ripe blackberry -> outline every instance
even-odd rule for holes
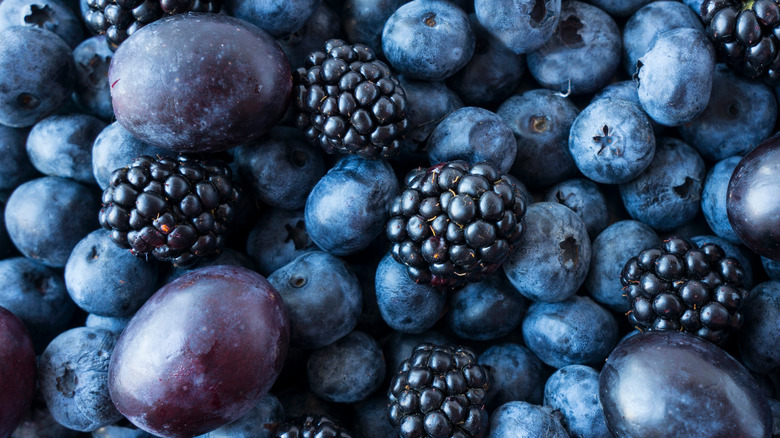
[[[624,295],[630,299],[629,322],[642,331],[665,330],[679,330],[686,331],[715,343],[720,343],[730,333],[740,328],[744,318],[739,311],[747,294],[742,282],[744,274],[743,268],[737,260],[727,256],[719,245],[708,243],[699,247],[687,239],[672,237],[665,240],[661,246],[643,250],[639,255],[628,260],[621,274]]]
[[[713,42],[717,50],[719,58],[743,74],[751,78],[762,78],[769,83],[775,85],[780,84],[780,25],[780,3],[776,0],[704,0],[701,6],[701,17],[707,29],[708,36]]]
[[[231,171],[225,164],[217,161],[201,161],[181,156],[177,158],[140,156],[128,167],[115,170],[110,177],[110,184],[103,193],[99,221],[102,227],[111,231],[111,239],[121,247],[130,248],[132,253],[137,256],[150,253],[158,260],[171,262],[179,268],[193,264],[198,258],[220,251],[224,246],[224,236],[228,226],[234,216],[240,196],[230,179]]]
[[[350,438],[353,436],[348,431],[337,424],[329,417],[321,415],[310,414],[300,418],[289,420],[280,425],[275,434],[275,438]]]
[[[88,8],[83,11],[84,20],[89,30],[96,35],[105,34],[110,47],[114,50],[126,39],[140,28],[161,18],[166,15],[170,15],[187,12],[219,12],[221,7],[221,0],[85,0]]]
[[[293,72],[294,88],[293,92],[297,126],[303,130],[310,141],[329,153],[352,153],[371,159],[392,157],[399,152],[399,143],[408,128],[406,111],[407,103],[404,90],[387,65],[376,58],[375,54],[369,47],[360,44],[350,45],[341,40],[333,39],[326,42],[323,51],[312,52],[306,60],[305,65]]]
[[[391,209],[391,217],[387,226],[387,235],[392,244],[391,252],[395,260],[406,265],[408,273],[414,281],[444,288],[453,288],[471,281],[479,281],[495,271],[513,250],[521,235],[526,206],[521,192],[494,167],[487,163],[469,164],[463,161],[454,161],[447,163],[441,163],[428,169],[415,169],[406,176],[406,189],[394,200]]]
[[[388,411],[391,423],[400,430],[400,438],[444,438],[448,437],[461,438],[478,438],[486,435],[488,428],[488,413],[484,405],[490,382],[488,369],[478,364],[475,353],[466,347],[460,347],[423,343],[416,347],[409,358],[402,362],[397,373],[392,379],[388,393],[389,403]]]

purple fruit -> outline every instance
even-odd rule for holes
[[[187,437],[203,434],[240,418],[259,402],[275,381],[283,366],[289,341],[289,320],[281,296],[264,277],[246,268],[222,265],[206,267],[189,272],[163,287],[142,306],[122,333],[114,351],[109,368],[109,388],[112,399],[118,410],[137,426],[153,434],[168,437]]]
[[[290,65],[284,53],[274,39],[264,31],[244,21],[224,15],[189,13],[174,15],[145,26],[122,44],[115,53],[109,69],[109,80],[114,111],[118,122],[137,138],[152,145],[182,152],[199,152],[225,150],[260,137],[281,119],[289,103],[292,84]]]
[[[735,169],[729,181],[727,199],[727,212],[729,221],[740,240],[751,249],[762,256],[780,262],[780,203],[777,198],[780,191],[780,134],[776,134],[763,142],[744,156]]]
[[[32,342],[26,328],[20,319],[7,309],[0,307],[0,437],[8,437],[14,430],[30,407],[35,394],[36,372],[36,359]]]

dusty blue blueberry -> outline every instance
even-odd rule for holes
[[[663,33],[656,38],[650,48],[637,62],[637,68],[634,77],[638,84],[638,93],[641,106],[652,119],[665,126],[678,126],[692,121],[704,111],[709,101],[711,92],[715,67],[715,52],[708,38],[697,30],[689,28],[678,28]]]
[[[697,118],[679,127],[679,131],[683,140],[698,150],[703,157],[709,160],[718,161],[733,155],[743,155],[773,133],[778,113],[777,100],[771,87],[765,84],[748,79],[734,72],[724,64],[717,64],[714,74],[712,92],[706,109]]]
[[[498,109],[497,113],[511,129],[515,136],[517,151],[511,172],[527,185],[533,187],[547,187],[568,178],[574,177],[577,173],[576,165],[569,152],[568,139],[571,126],[578,113],[577,107],[568,99],[559,93],[545,89],[535,89],[508,98]]]
[[[703,160],[694,149],[681,141],[673,138],[665,137],[658,140],[654,159],[648,168],[636,178],[619,186],[624,206],[632,218],[643,222],[660,231],[668,231],[687,223],[697,215],[700,209],[701,197],[705,175],[705,165]]]
[[[306,21],[314,12],[323,0],[225,0],[222,4],[225,11],[230,15],[241,19],[261,28],[276,38],[288,36],[303,26]]]
[[[376,286],[377,302],[383,319],[394,330],[406,333],[421,333],[432,327],[444,312],[447,296],[429,285],[417,284],[409,277],[406,266],[395,261],[389,253],[380,261],[376,274]]]
[[[22,183],[35,177],[38,173],[28,158],[25,145],[28,131],[24,129],[13,128],[0,125],[0,190],[12,190]]]
[[[765,271],[771,280],[776,281],[780,281],[780,262],[767,258],[762,256],[760,259],[763,267]]]
[[[690,237],[690,240],[701,246],[707,243],[712,243],[721,247],[727,256],[737,258],[743,269],[744,275],[742,279],[742,283],[745,287],[750,288],[754,286],[753,265],[751,261],[754,256],[751,251],[741,244],[735,244],[717,236],[711,235],[698,235]]]
[[[490,431],[486,437],[491,438],[569,438],[569,435],[561,423],[560,414],[555,414],[550,408],[521,401],[511,401],[498,408],[490,417]]]
[[[504,174],[509,171],[515,158],[517,144],[511,130],[501,117],[487,109],[476,107],[465,107],[456,110],[439,123],[429,138],[427,149],[428,155],[431,165],[457,160],[463,160],[471,164],[486,162],[492,165]]]
[[[132,317],[111,317],[92,314],[88,314],[84,325],[89,328],[104,329],[109,331],[119,336],[129,322]]]
[[[382,35],[382,46],[384,54],[393,68],[399,72],[415,79],[438,81],[448,78],[466,65],[473,55],[476,40],[474,31],[468,17],[464,11],[452,3],[441,0],[414,0],[399,7],[386,21]]]
[[[648,3],[632,15],[626,23],[623,29],[623,66],[629,75],[636,73],[637,62],[650,48],[656,37],[662,33],[676,28],[691,28],[700,32],[704,31],[699,15],[678,1],[654,1]]]
[[[357,436],[377,438],[398,438],[398,431],[390,421],[388,416],[387,399],[385,394],[376,395],[361,403],[356,407],[353,425],[353,431]]]
[[[105,316],[131,316],[156,291],[158,270],[156,263],[135,256],[125,249],[119,247],[111,240],[109,231],[102,229],[98,229],[85,236],[73,249],[65,267],[64,276],[67,290],[76,305],[87,312]]]
[[[475,0],[474,5],[476,16],[481,25],[513,52],[519,54],[527,53],[538,48],[551,38],[559,22],[561,10],[561,0]]]
[[[108,425],[92,431],[91,436],[93,438],[153,438],[154,436],[142,430],[137,428],[131,424],[123,424],[119,423],[119,424]]]
[[[702,201],[701,203],[702,211],[707,223],[714,233],[720,237],[737,244],[741,243],[728,220],[726,207],[727,199],[728,184],[732,174],[737,165],[741,161],[742,156],[733,156],[721,160],[714,165],[709,171],[706,177],[702,193]]]
[[[41,351],[57,335],[66,329],[72,318],[75,308],[73,303],[69,297],[61,274],[53,269],[45,266],[32,259],[20,257],[13,257],[0,261],[0,305],[12,312],[23,321],[31,336],[37,351]]]
[[[629,181],[641,173],[651,164],[655,151],[655,137],[650,121],[639,105],[623,99],[615,98],[604,98],[593,101],[578,115],[571,127],[569,138],[569,150],[579,170],[587,177],[596,182],[608,184],[619,184]]]
[[[72,8],[67,5],[63,0],[4,0],[0,5],[0,30],[13,26],[27,26],[36,27],[53,32],[62,39],[72,48],[76,47],[84,38],[83,28],[80,18]]]
[[[341,16],[344,29],[350,41],[358,42],[365,44],[371,48],[378,54],[382,52],[382,32],[386,22],[391,15],[401,6],[410,0],[344,0]]]
[[[76,81],[73,98],[77,105],[85,112],[106,121],[111,121],[114,116],[112,103],[110,95],[110,88],[107,77],[110,63],[113,53],[108,44],[105,35],[97,35],[84,40],[72,51],[76,67]]]
[[[289,315],[291,331],[290,340],[293,345],[311,349],[320,348],[336,341],[352,331],[357,324],[362,306],[362,296],[358,279],[346,263],[337,257],[321,251],[311,251],[301,255],[291,262],[275,271],[268,277],[268,281],[278,290],[286,306]]]
[[[528,54],[527,59],[529,72],[544,87],[565,93],[578,94],[592,93],[600,89],[608,83],[617,69],[620,61],[621,37],[619,29],[613,18],[599,8],[579,1],[570,0],[562,3],[559,23],[555,33],[545,44]]]
[[[34,26],[12,26],[0,30],[0,124],[13,127],[28,127],[51,114],[70,98],[74,87],[76,72],[71,48],[62,39],[52,32]]]
[[[616,312],[625,312],[629,309],[627,297],[623,296],[620,275],[627,261],[638,254],[642,250],[650,248],[661,243],[660,239],[652,228],[641,222],[630,220],[624,220],[612,224],[599,234],[592,243],[592,253],[590,269],[584,284],[585,289],[595,301]]]
[[[597,370],[584,365],[571,365],[559,369],[549,377],[545,385],[544,405],[562,414],[562,423],[571,436],[583,438],[611,438],[612,436],[607,426],[598,396],[599,386],[599,374]]]
[[[246,243],[246,252],[254,260],[258,272],[266,276],[285,265],[305,251],[317,249],[309,237],[305,224],[303,209],[294,211],[271,208],[264,211],[250,231]]]
[[[242,183],[250,189],[255,198],[270,206],[290,210],[303,208],[309,193],[314,186],[325,173],[326,169],[322,149],[309,143],[299,129],[286,127],[277,127],[258,141],[235,148],[234,159],[237,164]]]
[[[605,196],[599,188],[593,181],[582,178],[575,178],[558,183],[547,190],[542,201],[559,203],[571,209],[580,216],[584,223],[591,241],[609,224],[609,213]]]
[[[748,368],[759,373],[775,373],[780,367],[780,351],[777,347],[780,343],[780,282],[774,281],[768,281],[755,286],[749,293],[747,298],[743,304],[742,311],[744,318],[744,323],[739,333],[739,350],[741,358]]]
[[[589,297],[576,295],[565,301],[556,303],[535,302],[531,305],[522,324],[523,339],[526,345],[544,363],[555,368],[576,364],[597,366],[604,361],[618,341],[618,325],[612,314]]]
[[[696,13],[700,15],[701,8],[702,3],[703,5],[704,0],[683,0],[683,3]]]
[[[655,0],[588,0],[588,2],[598,7],[613,16],[622,17],[627,17],[633,14],[642,7]]]
[[[237,438],[242,437],[265,438],[270,438],[274,437],[274,431],[285,418],[284,411],[281,403],[274,395],[269,393],[264,396],[249,412],[239,419],[208,433],[207,433],[198,438]]]
[[[487,405],[490,410],[507,402],[518,400],[537,404],[541,404],[543,399],[543,386],[546,373],[545,366],[534,353],[524,346],[516,343],[502,343],[490,347],[479,355],[478,361],[481,365],[489,367],[491,378],[491,385],[488,390],[487,397]]]
[[[307,199],[304,212],[306,227],[310,237],[318,247],[327,252],[337,255],[353,254],[368,247],[371,243],[383,230],[389,214],[389,207],[399,190],[399,185],[395,174],[389,164],[383,160],[370,160],[354,156],[343,157],[319,180],[310,193]]]
[[[327,401],[341,403],[353,403],[366,399],[382,384],[386,371],[386,366],[382,350],[378,342],[366,333],[359,331],[353,331],[332,344],[312,352],[307,363],[307,375],[310,389],[319,397]]]
[[[534,301],[556,302],[565,300],[573,296],[583,283],[588,272],[591,255],[590,241],[583,221],[574,211],[558,203],[538,202],[528,206],[525,217],[525,230],[515,250],[502,265],[509,280],[522,295]]]
[[[455,334],[464,339],[485,341],[499,338],[507,335],[515,329],[520,323],[529,303],[527,299],[518,293],[508,281],[503,273],[498,273],[481,282],[468,284],[452,293],[450,297],[449,310],[447,317],[448,324]]]
[[[5,200],[0,200],[0,260],[10,257],[16,254],[14,246],[8,234],[5,224],[4,214],[5,206]]]
[[[236,266],[240,266],[252,270],[257,270],[254,262],[250,256],[242,252],[232,248],[225,248],[218,253],[204,257],[199,259],[195,264],[185,268],[172,267],[167,273],[160,278],[160,284],[164,285],[193,270],[209,266],[225,265]]]
[[[768,399],[768,400],[772,414],[773,420],[773,436],[780,435],[780,400],[774,399]]]
[[[455,342],[453,338],[435,330],[429,330],[419,333],[406,333],[398,331],[393,331],[389,338],[384,342],[384,346],[388,373],[393,374],[399,371],[403,361],[409,358],[415,347],[423,343],[429,343],[441,345],[450,344]]]
[[[105,122],[95,117],[83,114],[71,114],[67,115],[54,115],[37,122],[30,131],[27,138],[26,147],[31,162],[42,174],[67,178],[88,184],[94,184],[95,180],[92,169],[92,147],[95,139],[106,126]]]
[[[83,237],[100,226],[97,221],[97,210],[100,204],[98,193],[90,187],[69,179],[54,177],[42,177],[27,182],[19,186],[11,195],[7,202],[4,217],[9,236],[18,250],[25,256],[35,259],[48,266],[59,268],[64,267],[72,250]]]
[[[289,60],[293,70],[300,67],[304,67],[306,59],[311,52],[322,50],[325,42],[330,39],[339,38],[343,38],[343,32],[341,29],[341,21],[338,14],[330,7],[325,3],[321,3],[306,21],[301,28],[289,35],[277,40]],[[381,26],[378,32],[381,32]]]
[[[83,434],[77,431],[64,427],[55,420],[50,412],[42,395],[37,389],[31,408],[11,435],[14,438],[84,438]]]
[[[627,100],[634,103],[639,104],[639,98],[636,84],[631,80],[620,81],[614,82],[604,87],[596,93],[594,95],[591,101],[591,103],[599,99],[606,98],[617,98]]]
[[[55,420],[68,428],[84,432],[88,432],[116,422],[122,418],[111,401],[108,386],[108,371],[109,363],[117,338],[114,334],[106,330],[78,327],[61,333],[47,347],[39,359],[38,385]]]
[[[100,188],[104,190],[108,187],[110,175],[114,170],[129,166],[133,159],[141,155],[156,156],[170,156],[171,152],[147,144],[135,138],[123,127],[117,122],[113,122],[103,129],[94,141],[92,151],[92,165],[94,177]]]

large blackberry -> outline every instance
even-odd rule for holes
[[[126,39],[140,28],[163,17],[163,16],[187,12],[219,12],[221,7],[221,0],[85,0],[88,8],[83,9],[84,20],[89,30],[94,34],[105,34],[110,47],[114,50]]]
[[[391,204],[391,217],[387,226],[387,235],[392,244],[391,252],[395,260],[406,265],[409,275],[418,283],[425,283],[444,288],[456,287],[471,281],[479,281],[495,271],[512,251],[521,236],[526,205],[519,189],[500,174],[496,168],[486,162],[470,165],[462,160],[439,164],[428,169],[415,169],[406,176],[406,189]]]
[[[130,248],[132,253],[138,256],[150,253],[158,260],[171,262],[176,266],[189,266],[201,257],[220,251],[224,246],[224,237],[229,223],[233,219],[240,196],[230,179],[230,169],[223,163],[216,161],[200,161],[181,156],[177,158],[140,156],[128,167],[115,170],[110,177],[110,184],[103,193],[99,220],[102,227],[111,231],[111,239],[121,247]]]
[[[402,362],[397,373],[392,379],[388,393],[389,403],[388,411],[391,423],[400,429],[400,438],[421,438],[425,437],[438,438],[480,438],[488,432],[488,413],[484,405],[490,382],[488,369],[478,364],[475,353],[466,347],[460,347],[422,343],[415,348],[408,359]]]
[[[306,58],[305,66],[293,72],[294,88],[293,92],[297,126],[302,129],[312,143],[320,146],[328,153],[353,153],[368,158],[390,158],[399,152],[399,140],[403,138],[408,126],[406,111],[407,103],[405,93],[400,83],[386,64],[376,58],[375,54],[369,47],[360,44],[350,45],[341,40],[333,39],[326,42],[323,51],[315,51]]]
[[[704,0],[701,6],[701,17],[707,28],[707,33],[717,49],[719,58],[743,74],[751,78],[762,78],[773,85],[780,84],[780,25],[780,3],[776,0]]]
[[[286,421],[280,425],[275,434],[275,438],[351,438],[352,434],[342,427],[338,425],[335,421],[327,416],[321,415],[310,414],[302,417]]]
[[[642,331],[665,330],[680,330],[689,332],[715,343],[720,343],[731,332],[741,327],[744,318],[739,311],[747,293],[742,284],[744,273],[742,266],[736,259],[726,256],[724,250],[716,244],[708,243],[699,247],[689,240],[677,237],[665,239],[661,246],[643,250],[639,255],[628,260],[621,274],[621,282],[624,286],[623,291],[630,301],[629,322]]]

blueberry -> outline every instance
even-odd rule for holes
[[[556,368],[577,364],[594,366],[602,362],[618,342],[618,327],[615,318],[605,309],[590,298],[576,295],[566,301],[555,303],[536,302],[531,305],[522,324],[522,333],[525,344],[546,364]]]
[[[112,121],[114,114],[110,94],[110,89],[108,79],[108,69],[113,56],[113,52],[107,42],[105,35],[98,35],[86,39],[73,49],[73,53],[76,69],[76,83],[73,98],[77,105],[85,112],[106,121]]]
[[[569,150],[579,170],[590,179],[597,182],[609,184],[618,184],[626,182],[637,176],[649,166],[654,156],[656,141],[650,121],[639,105],[623,99],[613,98],[602,98],[592,102],[577,116],[570,130],[569,143]]]
[[[778,262],[768,258],[761,256],[761,262],[763,267],[770,279],[774,281],[780,281],[780,262]]]
[[[264,396],[247,414],[235,421],[197,438],[233,438],[244,437],[271,438],[274,436],[273,432],[285,418],[283,407],[278,399],[273,395],[269,393]]]
[[[257,0],[253,1],[237,0],[225,0],[222,5],[227,13],[257,26],[277,38],[288,36],[302,27],[306,21],[314,12],[323,0]]]
[[[342,19],[344,29],[350,41],[357,42],[367,45],[378,54],[382,52],[382,33],[385,23],[392,14],[408,0],[344,0],[343,5]]]
[[[590,3],[598,7],[613,16],[620,17],[625,17],[630,16],[636,12],[640,8],[655,0],[589,0]]]
[[[343,38],[340,17],[326,3],[321,3],[313,13],[308,18],[301,28],[287,36],[277,40],[290,62],[293,69],[304,66],[306,59],[310,53],[321,49],[327,40],[335,38]],[[381,34],[381,26],[379,31]]]
[[[273,272],[267,279],[278,290],[287,308],[290,320],[292,344],[306,348],[319,348],[332,343],[349,333],[357,324],[362,306],[362,296],[357,278],[346,263],[337,257],[320,251],[311,251],[301,255],[286,265]]]
[[[568,207],[580,216],[584,223],[591,241],[609,224],[609,215],[605,195],[595,183],[582,177],[569,180],[563,181],[549,188],[541,201],[548,202],[556,202]]]
[[[690,122],[705,110],[710,98],[715,67],[715,52],[709,40],[698,30],[687,28],[678,28],[659,35],[649,49],[637,62],[637,69],[634,77],[638,84],[638,92],[641,106],[654,121],[667,126],[677,126]]]
[[[102,427],[93,431],[92,430],[91,438],[153,438],[152,435],[140,429],[136,428],[131,424],[126,425],[121,421],[119,423]]]
[[[94,141],[92,149],[92,166],[94,177],[100,188],[104,190],[108,187],[111,173],[115,170],[129,166],[132,160],[141,155],[152,156],[168,156],[172,154],[168,151],[149,145],[134,137],[123,127],[117,122],[113,122],[104,128]]]
[[[571,126],[578,113],[578,109],[569,99],[552,90],[536,89],[509,98],[498,108],[497,113],[511,129],[516,139],[517,151],[511,172],[526,184],[532,187],[546,187],[576,175],[577,169],[568,147],[568,139]]]
[[[22,183],[35,177],[38,174],[27,156],[25,145],[28,131],[23,129],[18,129],[0,125],[0,190],[12,190]]]
[[[292,211],[279,209],[269,209],[263,212],[246,239],[247,252],[257,265],[258,272],[264,275],[268,275],[290,262],[304,251],[316,249],[306,230],[303,210]]]
[[[84,325],[89,328],[102,329],[108,330],[118,336],[119,336],[130,321],[131,317],[114,317],[102,316],[94,314],[88,314]]]
[[[476,40],[474,31],[466,13],[454,4],[441,0],[414,0],[399,7],[386,21],[382,35],[382,46],[384,54],[394,69],[411,78],[436,81],[448,78],[465,66],[473,55]]]
[[[54,33],[61,38],[72,48],[76,47],[84,38],[84,34],[80,19],[75,12],[62,0],[4,0],[0,5],[0,29],[16,26],[26,26],[37,27]]]
[[[427,149],[429,160],[432,165],[444,162],[463,160],[471,164],[486,162],[494,166],[504,173],[509,171],[515,158],[517,147],[515,139],[508,125],[496,114],[488,110],[477,107],[464,107],[453,112],[438,124],[429,139]]]
[[[592,368],[584,365],[571,365],[559,369],[549,377],[545,385],[544,405],[563,414],[562,423],[571,436],[586,438],[611,438],[612,434],[607,427],[598,397],[599,385],[599,372]]]
[[[658,140],[655,155],[651,164],[642,174],[630,181],[620,185],[620,193],[625,207],[631,217],[647,224],[657,230],[666,231],[676,228],[693,219],[699,211],[705,172],[704,161],[694,149],[677,139],[665,137]]]
[[[543,384],[546,373],[545,366],[536,355],[523,345],[512,343],[502,343],[490,347],[480,354],[478,360],[481,365],[489,367],[491,378],[491,385],[487,392],[488,402],[488,407],[493,408],[511,401],[525,401],[541,405],[543,397]]]
[[[45,118],[34,125],[27,138],[26,147],[31,163],[44,175],[68,178],[87,184],[95,184],[95,179],[92,169],[92,147],[96,138],[106,126],[105,122],[95,117],[82,114],[73,114],[69,115],[56,115]]]
[[[712,231],[720,237],[729,241],[737,244],[741,243],[728,220],[727,211],[727,194],[729,181],[737,165],[741,161],[742,156],[733,156],[721,160],[711,167],[706,177],[703,188],[701,206],[703,214]]]
[[[559,22],[561,10],[561,0],[523,0],[519,1],[501,0],[475,0],[474,5],[476,16],[481,25],[513,52],[519,54],[527,53],[538,48],[551,38]]]
[[[15,438],[81,438],[84,436],[81,432],[64,427],[54,419],[41,393],[40,388],[35,391],[35,396],[32,406],[26,413],[22,421],[14,431],[11,436]]]
[[[621,35],[616,23],[610,16],[597,7],[578,1],[570,0],[562,3],[559,22],[554,35],[543,45],[527,55],[528,68],[533,77],[544,87],[571,94],[585,94],[597,91],[609,82],[619,65],[621,45]],[[575,65],[581,67],[574,69]]]
[[[560,418],[549,408],[532,404],[524,401],[511,401],[499,407],[491,416],[489,438],[534,438],[538,437],[553,438],[568,438],[569,435],[561,423]]]
[[[530,205],[526,211],[525,220],[526,227],[514,253],[504,262],[503,268],[509,280],[520,293],[531,300],[553,302],[566,300],[575,294],[584,281],[587,274],[591,256],[591,247],[586,228],[582,220],[574,211],[560,204],[547,202],[539,202]]]
[[[354,419],[354,432],[359,436],[377,438],[398,438],[398,430],[393,426],[388,417],[387,400],[385,395],[382,394],[377,396],[373,396],[357,406]]]
[[[415,80],[401,75],[399,79],[406,93],[408,105],[408,115],[409,129],[403,144],[405,150],[409,152],[416,152],[424,147],[429,137],[441,120],[456,110],[463,107],[463,103],[456,93],[449,88],[442,82],[436,82]]]

